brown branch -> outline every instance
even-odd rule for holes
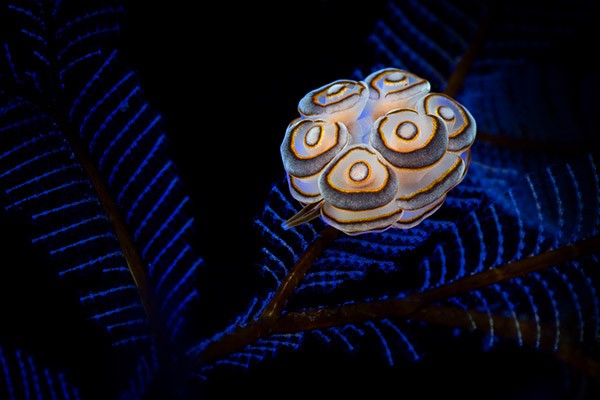
[[[289,313],[281,317],[277,325],[277,331],[290,333],[307,330],[319,329],[390,317],[408,317],[417,311],[435,302],[447,299],[498,283],[518,277],[595,252],[600,248],[600,235],[592,238],[535,256],[530,257],[496,268],[457,280],[451,283],[425,292],[414,294],[402,299],[394,299],[365,303],[358,303],[335,307],[315,309],[296,313]]]
[[[529,274],[574,259],[597,252],[600,247],[600,235],[561,248],[514,262],[501,267],[489,270],[457,280],[452,283],[424,292],[410,295],[402,299],[394,299],[371,302],[356,303],[342,306],[313,309],[300,312],[291,312],[281,316],[273,315],[269,318],[261,318],[256,322],[235,332],[208,346],[201,356],[202,361],[213,360],[236,351],[260,337],[273,333],[293,333],[363,322],[392,317],[413,318],[416,313],[428,307],[433,303],[447,299],[498,283]]]
[[[60,124],[62,131],[66,133],[72,149],[81,164],[92,184],[117,236],[121,248],[130,271],[138,290],[139,296],[146,313],[150,319],[153,315],[151,301],[151,295],[144,267],[145,265],[137,250],[136,246],[128,230],[119,210],[112,197],[108,188],[96,167],[89,157],[88,152],[84,149],[79,140],[75,135],[71,133],[66,124]]]
[[[303,278],[305,274],[315,260],[323,251],[338,235],[340,231],[330,226],[322,231],[321,235],[314,240],[308,247],[304,253],[296,263],[280,285],[278,290],[274,297],[262,313],[261,318],[268,319],[280,315],[288,299],[292,295]]]
[[[50,115],[52,115],[67,139],[73,152],[79,161],[97,194],[98,199],[102,205],[116,235],[121,249],[129,270],[137,288],[138,294],[146,315],[157,346],[157,350],[160,357],[165,356],[167,340],[162,327],[145,270],[145,264],[139,253],[132,237],[122,216],[119,208],[114,201],[109,189],[95,164],[91,159],[88,151],[82,144],[78,136],[71,128],[70,123],[63,119],[60,114],[49,108]]]

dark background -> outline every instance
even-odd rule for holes
[[[210,242],[203,252],[211,263],[234,265],[248,263],[248,252],[253,250],[251,221],[261,211],[269,189],[284,176],[279,154],[279,147],[289,122],[298,116],[297,107],[300,98],[309,91],[337,79],[349,79],[356,66],[366,61],[367,39],[376,18],[383,11],[385,2],[377,0],[358,10],[343,1],[308,0],[303,2],[266,4],[262,2],[215,2],[208,6],[181,1],[169,2],[168,6],[126,1],[127,18],[124,25],[126,53],[131,63],[140,73],[145,92],[151,103],[164,115],[175,158],[198,210],[198,219],[203,243]],[[241,246],[238,251],[231,251],[231,242]]]

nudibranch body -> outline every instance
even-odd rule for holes
[[[287,227],[294,226],[320,215],[329,224],[350,235],[396,228],[411,228],[433,213],[443,204],[447,193],[463,179],[468,168],[470,147],[475,139],[476,125],[474,118],[464,106],[445,94],[431,93],[428,81],[404,70],[387,68],[372,73],[364,81],[338,80],[309,92],[300,100],[298,108],[301,117],[289,123],[280,149],[292,196],[305,206],[301,212],[286,222]]]

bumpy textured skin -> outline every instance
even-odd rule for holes
[[[300,119],[292,121],[286,131],[280,150],[290,189],[294,198],[304,204],[322,202],[321,215],[327,223],[350,235],[387,229],[391,227],[406,228],[415,226],[441,206],[447,192],[460,183],[466,174],[470,148],[476,137],[476,122],[467,109],[448,95],[430,92],[431,86],[427,80],[405,70],[394,68],[385,68],[369,74],[363,81],[338,80],[307,93],[299,102]]]

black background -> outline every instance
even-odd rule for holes
[[[354,68],[367,60],[367,39],[376,18],[384,9],[384,2],[377,0],[358,10],[342,1],[310,1],[292,3],[218,2],[205,6],[181,1],[169,2],[168,6],[134,2],[126,2],[127,18],[124,25],[126,53],[131,63],[141,75],[145,92],[151,103],[164,115],[175,158],[196,206],[203,243],[211,242],[203,251],[209,262],[224,265],[248,264],[248,254],[254,249],[251,222],[261,211],[269,189],[284,176],[278,149],[288,123],[298,116],[297,107],[299,99],[309,91],[337,79],[350,78]],[[239,251],[231,251],[231,243],[241,246]]]

